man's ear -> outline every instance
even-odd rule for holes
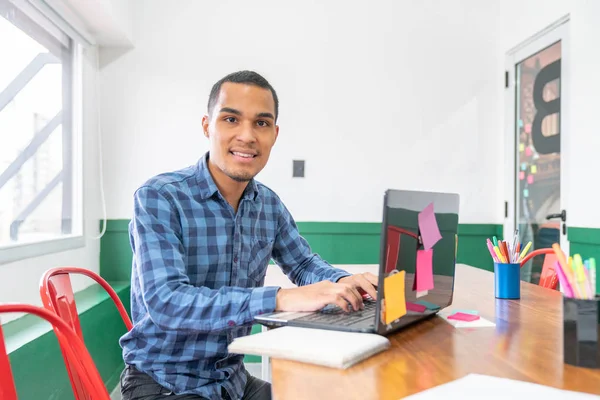
[[[276,128],[276,132],[275,139],[273,144],[275,144],[277,140],[279,132],[279,126],[277,125],[274,127]]]
[[[202,123],[203,133],[206,138],[209,138],[209,129],[208,131],[209,125],[209,121],[210,123],[209,117],[208,115],[204,115],[202,119]]]

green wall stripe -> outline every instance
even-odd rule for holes
[[[349,235],[380,235],[381,231],[381,223],[372,223],[364,222],[366,223],[346,222],[297,222],[298,230],[304,234],[326,234]]]
[[[458,231],[459,236],[463,235],[472,236],[484,236],[491,239],[495,235],[499,240],[502,236],[503,229],[502,225],[496,224],[459,224]]]
[[[106,232],[128,232],[128,229],[130,220],[128,219],[108,219],[107,222],[106,228]],[[100,228],[102,228],[103,221],[101,221],[100,224]]]
[[[585,259],[592,258],[596,258],[597,267],[600,266],[600,229],[596,228],[588,228],[568,227],[568,239],[570,243],[570,255],[580,254]],[[596,279],[596,293],[600,294],[600,277]]]
[[[568,227],[568,238],[569,242],[575,243],[595,245],[600,245],[600,229],[594,228],[586,228]]]
[[[381,223],[375,222],[370,223],[350,222],[297,222],[299,230],[310,245],[313,251],[332,264],[375,264],[379,263]],[[109,220],[107,224],[107,230],[101,242],[100,263],[101,274],[107,279],[114,281],[129,281],[130,277],[132,255],[129,243],[128,232],[129,220]],[[476,266],[488,270],[493,270],[493,264],[485,243],[485,239],[495,236],[502,237],[502,225],[496,224],[459,224],[458,262]]]

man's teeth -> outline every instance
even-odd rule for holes
[[[255,156],[252,154],[243,153],[237,152],[233,152],[234,155],[246,158],[252,158]]]

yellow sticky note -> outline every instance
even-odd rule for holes
[[[520,143],[519,147],[519,151],[522,152],[525,150],[525,146],[524,143]]]
[[[531,168],[531,172],[532,174],[536,174],[537,172],[537,167],[536,165],[532,165]]]
[[[385,278],[384,283],[385,309],[385,316],[386,324],[388,324],[403,316],[407,313],[405,298],[405,272],[404,270]]]

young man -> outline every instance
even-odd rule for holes
[[[278,100],[276,92],[262,76],[249,70],[228,75],[213,86],[208,100],[208,113],[202,120],[204,135],[209,139],[210,149],[197,164],[185,169],[156,176],[140,187],[134,195],[134,215],[130,225],[130,239],[133,252],[131,303],[134,328],[120,339],[126,366],[121,379],[123,400],[179,399],[271,399],[271,385],[251,376],[244,369],[243,356],[228,354],[227,347],[233,339],[250,333],[252,321],[256,315],[275,311],[314,311],[333,303],[346,310],[363,308],[360,289],[376,299],[376,277],[370,274],[351,275],[333,267],[311,252],[307,242],[300,236],[293,218],[275,193],[253,179],[265,166],[278,135]],[[298,287],[291,289],[263,286],[267,266],[271,257]]]

